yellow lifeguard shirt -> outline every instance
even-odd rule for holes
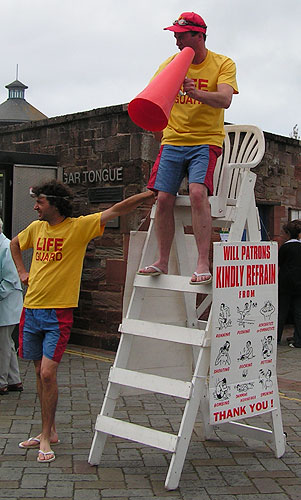
[[[19,243],[22,251],[33,247],[33,253],[29,277],[29,284],[24,303],[24,307],[33,309],[54,308],[66,308],[77,307],[80,287],[81,275],[86,248],[89,241],[95,237],[102,235],[105,226],[100,224],[101,212],[75,218],[68,217],[62,223],[52,226],[45,221],[35,221],[18,234]]]
[[[178,95],[172,108],[167,126],[163,132],[162,144],[166,144],[180,146],[188,146],[206,144],[222,147],[225,134],[224,131],[224,109],[210,106],[193,99],[186,95]],[[208,49],[206,59],[200,64],[191,64],[187,73],[187,77],[194,80],[197,89],[210,92],[217,92],[217,84],[229,84],[234,90],[234,94],[238,94],[238,88],[236,80],[236,67],[234,62],[229,58],[223,55],[217,54]],[[162,63],[153,78],[167,66],[176,56],[175,54]]]

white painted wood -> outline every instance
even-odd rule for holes
[[[278,387],[277,387],[275,401],[275,410],[271,411],[272,417],[272,421],[274,433],[274,444],[275,454],[277,458],[279,458],[284,455],[285,451],[286,439],[283,429],[282,417],[281,413],[281,409],[279,397]],[[278,382],[277,385],[278,386]]]
[[[175,452],[178,440],[178,436],[138,425],[101,415],[97,417],[95,429],[104,433],[127,439],[171,452]]]
[[[115,409],[117,400],[120,394],[119,386],[114,385],[109,382],[106,391],[100,414],[108,416],[112,416]],[[90,451],[88,461],[92,465],[99,464],[106,440],[107,434],[100,432],[96,429]],[[132,345],[132,336],[122,336],[119,345],[114,362],[114,366],[118,366],[124,369],[127,365]]]
[[[197,264],[197,255],[192,259],[188,258],[188,250],[189,240],[186,236],[183,229],[185,226],[185,222],[182,216],[183,210],[176,206],[174,210],[175,224],[175,242],[176,256],[180,275],[191,276]],[[187,327],[192,328],[196,327],[198,320],[196,308],[196,295],[194,290],[194,293],[184,293],[185,308],[186,308]],[[196,245],[194,242],[192,246],[196,249]]]
[[[99,464],[107,434],[128,439],[171,452],[172,456],[165,484],[168,490],[177,489],[199,406],[201,410],[205,438],[211,438],[215,426],[209,425],[209,408],[207,392],[207,380],[210,356],[211,322],[211,311],[207,322],[197,320],[212,302],[212,285],[190,285],[189,281],[197,259],[196,247],[193,235],[184,235],[183,227],[192,224],[189,196],[177,196],[175,204],[175,218],[176,224],[175,241],[172,248],[168,275],[153,277],[137,276],[135,270],[155,262],[157,255],[157,250],[154,221],[156,206],[152,210],[149,232],[131,233],[127,274],[125,287],[123,320],[120,326],[121,338],[114,365],[110,372],[108,386],[101,411],[97,418],[94,437],[89,457],[89,464]],[[218,160],[214,176],[214,194],[210,198],[213,226],[230,228],[229,241],[239,241],[245,228],[248,240],[260,241],[260,225],[254,196],[255,174],[251,171],[262,159],[264,152],[264,134],[256,127],[244,125],[240,126],[227,125],[223,156]],[[112,418],[118,396],[136,391],[153,391],[187,399],[178,436]],[[272,414],[273,432],[237,422],[218,425],[223,430],[254,439],[274,442],[276,456],[280,457],[284,453],[285,445],[280,409],[273,409]],[[207,296],[196,310],[196,298],[199,293]],[[192,372],[193,360],[195,368]]]
[[[131,370],[123,369],[112,367],[109,374],[108,381],[114,383],[130,387],[142,389],[144,390],[177,397],[184,399],[189,399],[192,388],[192,382],[185,382],[181,380],[172,379],[151,374],[148,374]]]
[[[140,320],[125,319],[119,327],[119,331],[122,333],[127,333],[132,335],[136,335],[164,341],[198,346],[202,346],[204,335],[204,331],[202,330],[176,326],[170,327],[171,326],[157,323],[153,323]]]
[[[155,288],[159,290],[169,290],[185,292],[192,293],[212,293],[212,288],[211,284],[203,285],[190,285],[189,281],[190,281],[191,276],[164,275],[160,275],[155,277],[136,275],[134,282],[134,287],[149,288]]]
[[[274,441],[274,434],[272,430],[259,428],[251,425],[239,423],[241,422],[230,422],[218,425],[217,427],[221,430],[229,433],[256,440],[270,442]]]
[[[235,220],[232,224],[230,228],[229,236],[228,241],[241,241],[243,233],[247,223],[247,221],[250,216],[250,208],[253,206],[252,199],[254,196],[254,190],[256,179],[256,175],[252,172],[245,170],[241,177],[241,182],[239,195],[237,199],[235,216]]]
[[[156,321],[163,323],[186,326],[186,314],[185,303],[182,292],[166,290],[158,290],[149,287],[147,290],[143,289],[133,288],[133,283],[136,276],[136,270],[144,266],[141,261],[141,256],[144,246],[149,245],[148,233],[144,232],[132,232],[130,238],[127,273],[124,296],[123,309],[123,316],[139,318],[149,321],[154,320],[154,311],[156,316]],[[178,274],[178,269],[175,260],[175,254],[174,249],[172,249],[169,268],[171,273]],[[156,244],[155,235],[153,235],[155,245],[152,245],[153,249],[153,255],[148,255],[146,262],[149,264],[155,261],[156,257]],[[148,278],[142,276],[142,278],[148,280]]]
[[[180,478],[190,440],[194,425],[202,394],[206,392],[206,382],[208,373],[210,357],[210,350],[201,348],[192,380],[193,386],[191,397],[186,403],[179,431],[179,439],[176,451],[172,456],[165,484],[166,490],[172,490],[177,488],[179,483]]]
[[[132,311],[132,307],[134,307],[132,303],[133,299],[133,283],[136,273],[141,257],[141,255],[147,234],[147,232],[143,231],[138,231],[136,232],[132,231],[130,235],[128,253],[131,257],[127,263],[127,269],[125,285],[123,299],[123,316]],[[135,317],[139,316],[141,309],[141,305],[140,303],[137,309],[134,314]],[[144,297],[143,290],[141,296]]]
[[[198,307],[197,310],[197,316],[200,317],[211,304],[212,302],[212,297],[211,293],[210,295],[208,294],[201,303]],[[200,326],[200,322],[199,320],[199,324]]]

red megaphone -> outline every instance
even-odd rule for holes
[[[135,124],[146,130],[153,131],[162,131],[167,125],[171,109],[193,59],[195,54],[194,50],[190,47],[185,47],[149,84],[146,88],[131,101],[128,106],[128,112],[130,117]]]

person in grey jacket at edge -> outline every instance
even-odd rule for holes
[[[15,327],[19,322],[20,317],[23,305],[23,295],[21,283],[18,274],[17,270],[11,256],[10,245],[10,240],[2,233],[3,223],[0,218],[0,396],[8,395],[10,391],[23,391],[23,387],[20,376],[19,367],[14,341],[12,335]]]

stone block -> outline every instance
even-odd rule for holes
[[[154,138],[153,134],[149,133],[145,133],[142,135],[141,146],[141,157],[143,160],[147,160],[153,162],[155,161],[159,151],[160,147],[160,143],[154,139]]]
[[[106,266],[106,279],[107,283],[117,283],[121,285],[123,285],[125,281],[126,273],[126,262],[123,260],[111,259],[107,259]]]
[[[122,293],[108,292],[103,291],[101,292],[94,291],[92,294],[93,301],[96,307],[97,307],[105,309],[120,310],[121,309],[122,301]]]
[[[255,478],[254,477],[253,482],[261,494],[262,493],[276,493],[283,492],[283,490],[276,482],[276,481],[270,478]]]

